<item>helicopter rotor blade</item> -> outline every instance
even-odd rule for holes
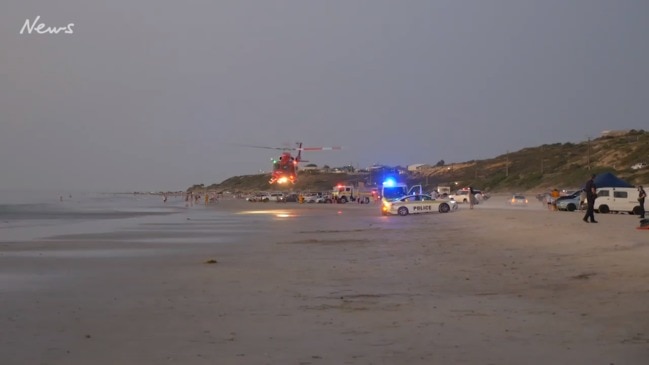
[[[295,150],[310,151],[315,151],[334,150],[342,150],[342,147],[338,147],[309,147],[295,148]]]
[[[264,149],[278,150],[282,151],[289,150],[293,150],[293,148],[287,147],[276,147],[262,146],[250,145],[242,144],[238,144],[239,146]]]
[[[284,151],[315,151],[338,150],[342,150],[342,147],[338,146],[332,147],[287,147],[289,146],[283,147],[277,147],[263,146],[243,144],[235,144],[238,146],[254,148],[265,149]]]

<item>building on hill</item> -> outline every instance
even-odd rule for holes
[[[331,168],[330,172],[337,173],[353,173],[355,172],[355,168],[351,165],[346,165],[344,166]]]
[[[319,170],[317,165],[315,164],[307,164],[307,165],[301,168],[301,170],[306,171],[317,171]]]
[[[629,133],[631,131],[629,130],[605,130],[601,132],[601,137],[614,137],[623,136]]]
[[[419,172],[431,169],[434,166],[432,166],[428,164],[413,164],[407,166],[407,170],[411,172]]]

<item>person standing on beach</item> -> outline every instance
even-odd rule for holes
[[[590,223],[598,223],[594,217],[594,206],[595,200],[597,196],[596,191],[596,186],[594,182],[596,176],[594,173],[586,183],[584,190],[586,191],[587,205],[587,210],[585,216],[583,217],[583,221],[588,223],[588,219],[590,219]]]
[[[586,202],[587,195],[585,190],[582,190],[580,193],[580,197],[579,208],[578,208],[580,211],[584,209],[584,205]]]
[[[475,202],[475,191],[471,185],[469,188],[469,197],[470,209],[473,209]]]
[[[638,190],[639,194],[638,199],[640,209],[639,214],[639,218],[644,220],[645,216],[645,209],[644,207],[645,199],[647,195],[642,186],[638,186]]]
[[[552,199],[551,210],[556,211],[558,210],[556,206],[556,202],[559,197],[560,197],[560,193],[556,187],[555,189],[553,189],[551,193]]]

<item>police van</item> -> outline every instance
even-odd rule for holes
[[[381,198],[383,202],[386,202],[403,197],[403,196],[416,194],[421,195],[423,194],[423,190],[421,185],[414,185],[409,188],[406,183],[401,182],[397,182],[391,178],[387,178],[383,183],[381,187]]]
[[[623,187],[603,187],[601,188],[597,188],[597,197],[594,204],[595,210],[600,213],[619,212],[617,213],[624,212],[631,214],[639,214],[640,210],[638,199],[639,193],[637,188]]]

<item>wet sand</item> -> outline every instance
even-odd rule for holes
[[[527,207],[509,207],[498,196],[471,210],[462,205],[456,213],[401,217],[381,217],[375,205],[309,205],[223,201],[208,208],[196,207],[171,222],[143,224],[134,229],[103,233],[69,234],[31,242],[0,243],[0,352],[3,364],[548,364],[647,364],[649,358],[649,231],[636,230],[638,218],[625,215],[597,215],[600,224],[583,224],[580,213],[550,212],[534,201]]]

